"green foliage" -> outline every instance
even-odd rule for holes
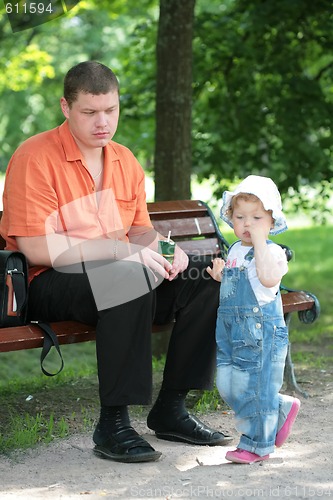
[[[277,9],[275,0],[210,0],[197,0],[196,5],[193,48],[194,64],[192,126],[193,146],[193,171],[200,180],[212,177],[215,181],[215,195],[219,196],[230,183],[251,173],[271,176],[276,181],[283,195],[293,194],[294,209],[305,206],[321,222],[327,221],[327,201],[333,170],[332,162],[333,142],[332,126],[333,114],[333,15],[330,0],[281,0]],[[124,143],[132,149],[146,169],[152,171],[154,162],[156,57],[155,53],[159,0],[145,0],[139,3],[132,0],[83,0],[65,15],[45,24],[13,34],[6,16],[0,17],[0,62],[1,66],[0,89],[2,96],[0,103],[0,172],[5,170],[11,154],[22,141],[31,135],[56,126],[63,120],[59,105],[64,74],[73,65],[85,59],[96,59],[112,67],[119,77],[121,86],[121,119],[115,140]],[[308,200],[304,189],[308,184],[316,186],[322,205]]]
[[[303,212],[308,214],[312,219],[315,224],[325,224],[332,221],[332,191],[331,182],[324,180],[319,183],[313,183],[311,187],[307,186],[301,185],[297,191],[293,188],[289,188],[287,195],[284,197],[283,204],[285,212],[291,215],[301,213]]]
[[[239,0],[217,5],[208,12],[202,8],[196,17],[194,104],[194,127],[195,169],[202,178],[213,174],[217,179],[216,195],[220,194],[234,178],[256,173],[273,177],[282,192],[286,193],[289,187],[297,188],[316,182],[328,181],[333,177],[331,160],[333,147],[332,124],[333,109],[332,74],[333,18],[330,0],[322,0],[315,4],[310,0],[294,1],[282,0],[277,8],[276,2],[256,0],[246,1]]]
[[[40,50],[38,46],[34,44],[30,44],[22,54],[15,54],[7,64],[4,64],[5,71],[0,74],[0,90],[4,90],[5,88],[10,91],[18,92],[25,89],[31,85],[35,84],[38,86],[47,78],[53,78],[55,75],[54,69],[50,63],[51,61],[51,57],[47,52]]]
[[[0,138],[2,145],[0,156],[0,171],[4,171],[13,152],[22,141],[32,135],[60,124],[64,119],[59,106],[64,75],[71,66],[83,60],[94,59],[112,67],[119,77],[121,84],[121,107],[123,115],[116,140],[129,144],[145,165],[151,164],[153,147],[154,83],[152,76],[155,67],[154,50],[158,12],[155,1],[147,0],[140,3],[122,0],[112,1],[112,9],[109,2],[98,2],[87,0],[81,2],[66,15],[46,24],[14,34],[10,32],[9,22],[4,14],[0,22],[0,64],[5,69],[0,76],[0,90],[2,94],[0,105]]]

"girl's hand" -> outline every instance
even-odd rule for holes
[[[251,238],[252,244],[254,247],[258,245],[265,245],[266,243],[267,237],[268,239],[269,228],[265,226],[262,224],[250,224],[248,228],[247,229],[249,233]]]
[[[220,258],[214,258],[212,262],[212,267],[207,266],[206,270],[211,277],[217,281],[220,282],[222,281],[222,275],[225,264],[224,260]]]

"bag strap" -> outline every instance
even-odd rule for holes
[[[64,367],[64,363],[57,336],[48,323],[36,321],[31,321],[31,323],[35,324],[40,327],[43,331],[45,335],[44,336],[44,341],[40,359],[41,361],[41,369],[43,373],[47,376],[54,376],[60,373]],[[44,367],[44,361],[46,357],[50,350],[54,346],[58,353],[61,361],[60,367],[58,371],[54,373],[48,372]]]
[[[20,316],[23,309],[26,304],[27,293],[26,286],[26,279],[23,272],[15,270],[10,270],[9,273],[11,277],[14,292],[16,300],[18,317]]]

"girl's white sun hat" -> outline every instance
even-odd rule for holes
[[[233,192],[225,191],[222,198],[221,217],[229,226],[233,228],[233,224],[227,214],[233,196],[240,193],[246,193],[255,195],[260,199],[266,211],[267,210],[271,210],[274,221],[274,227],[269,231],[272,236],[283,232],[288,229],[285,217],[282,211],[281,197],[276,185],[270,178],[254,175],[250,175],[241,182]]]

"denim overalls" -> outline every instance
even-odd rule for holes
[[[290,409],[290,397],[278,394],[283,382],[284,367],[288,343],[288,331],[284,320],[281,297],[279,291],[274,301],[263,306],[259,305],[248,278],[248,271],[245,267],[224,268],[221,286],[216,330],[217,352],[217,387],[223,399],[235,412],[237,430],[242,434],[238,447],[261,456],[271,453],[274,449],[274,445],[279,422],[280,429]],[[249,262],[253,257],[253,248],[244,258]]]

